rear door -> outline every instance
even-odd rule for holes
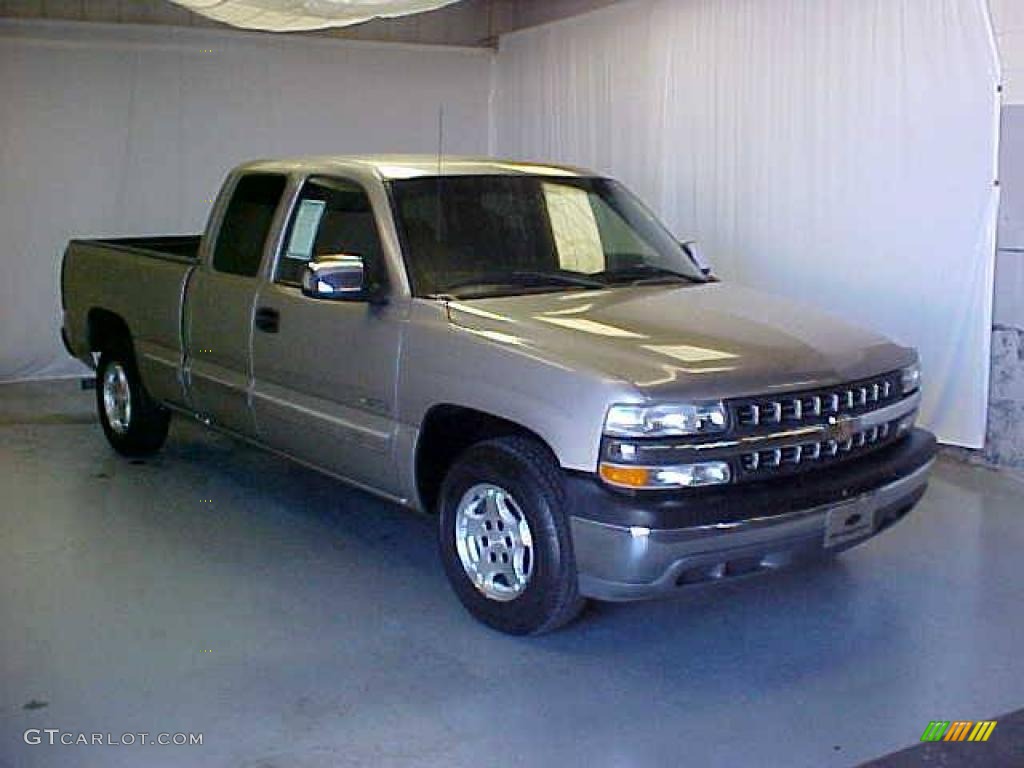
[[[185,336],[188,359],[186,366],[191,408],[215,424],[245,436],[255,436],[255,423],[250,405],[249,392],[252,375],[251,350],[255,303],[261,262],[271,248],[270,241],[277,213],[285,194],[287,179],[286,175],[269,173],[247,173],[237,179],[216,233],[216,239],[202,265],[193,275],[187,289],[185,316]]]
[[[407,304],[393,300],[385,305],[305,297],[299,285],[305,263],[323,256],[346,254],[362,256],[368,267],[386,280],[386,266],[375,213],[367,192],[356,181],[335,177],[313,177],[305,180],[286,226],[274,271],[259,292],[256,312],[274,322],[257,326],[253,339],[253,403],[260,440],[299,459],[379,491],[398,496],[393,448],[396,425],[394,409],[400,335]]]

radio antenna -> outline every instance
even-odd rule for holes
[[[442,164],[444,140],[444,105],[439,103],[438,118],[438,139],[437,162],[437,171],[439,177],[442,173]]]
[[[439,104],[438,113],[438,135],[437,158],[437,176],[435,180],[435,239],[440,244],[443,222],[441,200],[441,191],[443,164],[444,132],[444,106],[443,102]]]

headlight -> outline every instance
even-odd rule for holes
[[[608,411],[604,431],[606,435],[618,437],[663,437],[715,433],[725,431],[727,421],[725,408],[721,402],[711,403],[692,403],[653,405],[614,405]]]
[[[616,487],[637,490],[647,490],[691,488],[729,483],[732,477],[729,463],[722,461],[709,461],[674,464],[663,464],[657,461],[647,462],[643,442],[615,439],[606,441],[604,450],[605,454],[599,466],[599,476],[608,484]],[[722,402],[647,405],[620,404],[610,407],[605,421],[604,434],[611,438],[654,438],[713,434],[725,431],[727,424],[726,410]]]
[[[902,369],[901,372],[901,389],[903,394],[909,394],[915,391],[919,388],[921,375],[919,361]]]

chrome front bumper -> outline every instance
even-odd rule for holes
[[[777,515],[683,528],[654,528],[618,525],[573,515],[570,519],[581,594],[602,600],[634,600],[664,595],[686,585],[724,579],[782,567],[795,560],[825,552],[826,524],[830,511],[842,508],[843,514],[871,516],[874,524],[862,534],[844,540],[826,551],[839,551],[858,545],[902,518],[923,495],[934,458],[901,477],[861,493],[830,503]]]

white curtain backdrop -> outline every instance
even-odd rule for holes
[[[988,384],[995,221],[998,199],[995,175],[998,64],[984,0],[640,0],[501,38],[492,129],[498,151],[508,156],[577,163],[616,176],[636,190],[681,235],[698,236],[722,277],[824,308],[920,349],[926,382],[922,419],[946,442],[980,448],[984,437]]]
[[[68,238],[201,232],[211,200],[230,166],[260,157],[318,153],[435,152],[438,144],[438,106],[444,104],[445,146],[449,152],[485,153],[492,58],[487,52],[261,36],[170,28],[13,22],[0,22],[0,281],[0,381],[77,374],[85,370],[65,353],[60,340],[59,268]]]

